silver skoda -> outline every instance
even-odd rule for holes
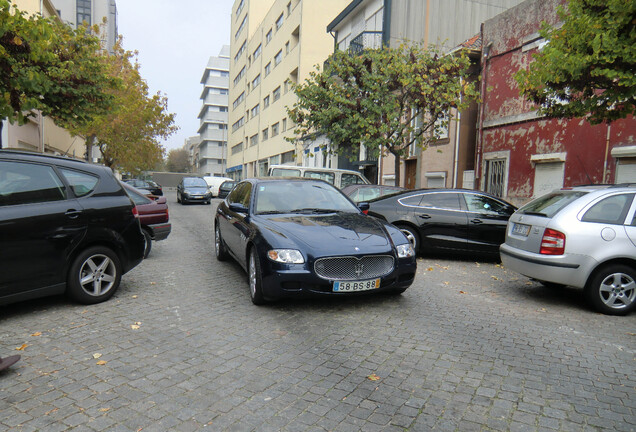
[[[584,289],[586,296],[592,307],[605,314],[623,315],[633,310],[636,304],[636,194],[636,185],[624,185],[575,187],[555,191],[530,202],[515,212],[509,219],[505,243],[500,246],[501,259],[505,267],[541,282],[548,286],[567,285]]]

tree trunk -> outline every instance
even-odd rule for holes
[[[399,154],[395,153],[393,153],[395,160],[394,171],[395,169],[395,186],[400,186],[400,162],[401,160]]]

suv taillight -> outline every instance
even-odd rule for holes
[[[135,218],[139,218],[139,214],[138,210],[136,206],[134,206],[132,210],[133,215]]]
[[[564,254],[565,246],[565,234],[561,232],[551,229],[545,229],[543,237],[541,243],[540,253],[548,255],[560,255]]]

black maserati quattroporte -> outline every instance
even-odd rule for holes
[[[215,249],[217,258],[222,261],[231,255],[247,272],[252,302],[258,304],[284,297],[315,295],[345,296],[373,292],[402,293],[412,284],[416,271],[416,258],[413,248],[402,232],[394,226],[362,213],[365,203],[357,207],[335,187],[321,180],[279,178],[246,179],[239,183],[218,207],[215,217]]]

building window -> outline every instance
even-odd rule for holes
[[[92,24],[91,17],[92,16],[91,11],[91,0],[77,0],[76,12],[77,14],[77,25],[83,24],[89,26]]]
[[[232,128],[233,132],[234,132],[244,125],[245,121],[245,117],[241,117],[238,121],[233,124]]]
[[[272,30],[270,29],[266,35],[266,44],[270,44],[268,43],[271,42],[272,38]]]
[[[246,49],[246,45],[247,41],[244,41],[234,58],[234,61],[237,62],[240,57],[244,52]]]
[[[271,72],[271,62],[268,62],[264,69],[265,76],[268,76]]]
[[[254,50],[253,56],[253,60],[255,60],[260,56],[262,49],[262,44],[259,44],[255,51]]]
[[[281,155],[281,164],[288,164],[294,162],[294,160],[295,154],[293,150],[282,154]]]
[[[245,92],[242,92],[235,100],[233,103],[233,109],[236,109],[239,104],[244,101],[245,96]]]
[[[270,104],[270,97],[268,94],[263,100],[263,108],[266,109]]]
[[[484,169],[485,191],[491,194],[502,198],[505,196],[507,184],[507,159],[506,155],[499,155],[503,152],[493,152],[493,154],[485,154],[484,159],[485,171]]]
[[[261,75],[260,74],[256,76],[252,82],[252,90],[254,90],[260,83],[261,79]]]
[[[274,102],[280,99],[281,93],[281,88],[279,85],[273,92],[273,100]]]
[[[287,129],[287,118],[284,118],[282,121],[282,130],[284,133]]]
[[[238,17],[243,9],[245,4],[245,0],[241,0],[240,4],[239,5],[236,10],[235,15],[237,17]]]
[[[274,60],[275,66],[279,64],[282,60],[282,50],[280,50],[275,56]]]
[[[272,132],[272,137],[274,137],[278,135],[279,133],[279,123],[277,122],[278,123],[273,124],[271,128]]]
[[[245,65],[241,70],[236,76],[233,81],[235,87],[236,86],[242,78],[244,77],[246,68],[245,69]]]
[[[287,5],[287,15],[288,17],[291,13],[291,0]]]
[[[250,147],[257,145],[259,141],[259,137],[258,134],[256,134],[250,137]]]
[[[285,14],[281,13],[279,17],[277,19],[275,23],[276,28],[277,32],[282,26],[284,21],[283,15]]]
[[[235,34],[235,40],[238,38],[245,26],[247,21],[247,14],[242,21],[236,33]]]
[[[260,104],[256,104],[251,110],[251,118],[253,118],[259,114],[260,110]]]
[[[288,79],[284,81],[284,94],[287,94],[290,88],[291,81]]]
[[[266,141],[267,140],[269,136],[268,137],[269,133],[268,135],[268,130],[267,128],[262,131],[262,141]]]
[[[233,155],[239,153],[243,150],[243,144],[242,142],[236,145],[231,148],[231,152]]]
[[[286,55],[290,53],[289,52],[290,43],[288,40],[285,44],[285,53]]]

